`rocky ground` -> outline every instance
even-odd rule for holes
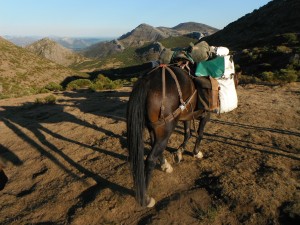
[[[300,176],[300,83],[293,83],[288,85],[271,87],[255,85],[238,86],[239,107],[230,113],[220,115],[214,115],[206,127],[202,148],[204,155],[202,160],[195,159],[188,151],[184,156],[184,161],[179,164],[172,163],[172,154],[183,140],[183,126],[180,122],[171,137],[165,155],[174,168],[173,173],[167,174],[156,168],[149,192],[158,201],[154,208],[141,208],[135,202],[131,175],[127,161],[125,112],[131,88],[124,88],[117,91],[95,92],[84,91],[55,93],[56,104],[49,105],[33,103],[38,98],[43,98],[48,94],[12,99],[0,100],[0,137],[1,157],[6,163],[5,171],[9,179],[7,186],[0,193],[0,224],[165,224],[252,224],[299,224],[300,208],[299,180]],[[195,138],[193,136],[187,150],[192,151]],[[146,133],[146,148],[149,149],[149,140]]]

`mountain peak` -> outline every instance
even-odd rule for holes
[[[62,46],[56,42],[49,38],[44,38],[42,39],[37,41],[30,45],[26,46],[26,49],[38,55],[53,61],[61,65],[68,66],[74,63],[75,62],[80,61],[83,57]]]

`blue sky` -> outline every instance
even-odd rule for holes
[[[199,22],[220,29],[248,13],[250,13],[271,1],[272,0],[190,0],[186,1],[178,0],[75,0],[0,0],[0,36],[5,35],[14,35],[27,36],[31,35],[46,36],[91,37],[118,37],[132,30],[140,24],[145,23],[155,27],[161,26],[172,27],[184,22]]]

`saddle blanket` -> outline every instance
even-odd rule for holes
[[[217,79],[222,77],[227,79],[231,77],[232,76],[230,75],[235,73],[234,67],[234,63],[232,59],[232,56],[229,55],[225,56],[218,56],[215,58],[210,60],[198,62],[195,73],[196,76],[210,76]]]

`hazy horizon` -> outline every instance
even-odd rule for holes
[[[32,36],[49,37],[53,36],[64,37],[118,37],[134,29],[140,24],[145,23],[155,27],[162,26],[171,28],[181,23],[188,22],[193,22],[202,23],[218,29],[222,29],[230,23],[270,2],[270,0],[254,0],[250,1],[230,0],[224,1],[220,0],[200,2],[196,0],[190,0],[188,5],[178,0],[165,0],[167,1],[154,0],[150,2],[141,0],[139,1],[130,0],[126,1],[118,0],[113,1],[91,0],[66,0],[62,1],[56,0],[47,1],[29,0],[0,0],[1,5],[0,12],[0,36],[8,35],[13,36]]]

